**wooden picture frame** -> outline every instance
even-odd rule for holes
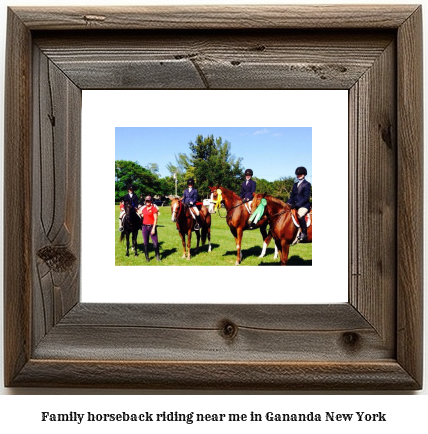
[[[421,5],[337,6],[291,6],[123,7],[9,8],[7,35],[5,147],[5,279],[5,384],[9,387],[68,387],[218,389],[347,390],[414,390],[422,388],[423,194],[422,47],[422,16]],[[82,89],[119,89],[345,89],[349,90],[349,303],[326,305],[258,305],[86,304],[80,302],[80,122]],[[18,189],[23,206],[14,206]]]

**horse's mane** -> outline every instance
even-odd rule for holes
[[[289,208],[289,204],[288,204],[277,198],[266,194],[264,197],[268,200],[275,204],[276,204],[284,208]],[[261,196],[263,196],[262,193]]]
[[[220,187],[222,186],[218,187],[218,188],[222,189],[222,190],[232,194],[232,198],[235,199],[233,200],[238,199],[239,201],[240,197],[240,196],[233,191],[228,189],[224,187]]]

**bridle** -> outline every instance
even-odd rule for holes
[[[272,215],[267,215],[269,221],[270,218],[271,222],[268,222],[272,229],[278,223],[278,219],[274,224],[273,219],[274,217],[278,217],[287,213],[291,213],[292,209],[291,208],[283,210],[282,211]]]
[[[220,218],[223,218],[230,219],[233,217],[233,213],[229,216],[230,211],[234,210],[236,208],[245,204],[245,202],[242,202],[237,205],[233,206],[228,210],[226,210],[226,216],[221,216],[220,211],[220,206],[218,209],[218,214]],[[216,204],[218,202],[212,199],[211,202],[212,203]],[[220,203],[223,203],[224,205],[224,199],[222,199]],[[214,191],[213,194],[213,199],[214,199]],[[217,191],[216,194],[218,194]]]
[[[178,218],[182,208],[182,202],[180,201],[178,201],[178,212],[177,210],[173,210],[171,211],[172,217],[175,213],[176,214],[175,221],[178,221]]]

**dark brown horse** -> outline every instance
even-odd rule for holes
[[[297,214],[289,205],[278,199],[266,194],[254,194],[254,196],[251,209],[253,214],[260,204],[262,199],[266,199],[266,204],[263,215],[267,217],[274,240],[277,247],[280,252],[280,257],[281,265],[286,265],[288,259],[290,246],[297,242],[297,238],[300,228],[294,223],[293,218],[297,222]],[[307,243],[312,243],[312,223],[308,228],[307,232],[308,236]],[[310,211],[310,217],[312,221],[312,211]]]
[[[241,198],[235,193],[223,187],[216,186],[218,187],[209,187],[211,191],[210,213],[214,213],[215,204],[225,203],[224,204],[226,211],[226,221],[232,234],[235,238],[237,253],[237,257],[235,265],[239,265],[242,260],[242,250],[241,252],[243,231],[250,228],[248,221],[250,216],[250,213]],[[272,235],[266,231],[268,223],[267,217],[263,217],[254,227],[259,228],[263,238],[264,244],[262,255],[259,257],[263,257],[267,246],[271,242]]]
[[[125,213],[123,217],[123,230],[120,236],[120,241],[121,243],[126,236],[126,256],[129,256],[129,248],[130,244],[129,239],[130,235],[132,235],[132,244],[135,256],[138,256],[137,249],[137,240],[138,232],[141,228],[141,220],[131,202],[125,201],[124,205]]]
[[[177,198],[171,198],[171,216],[173,222],[175,222],[181,238],[183,247],[183,254],[182,258],[186,258],[186,233],[187,235],[187,259],[190,260],[191,236],[195,223],[195,221],[191,214],[191,211]],[[206,206],[202,206],[200,212],[200,219],[202,224],[200,230],[195,230],[197,241],[196,252],[198,252],[200,240],[202,237],[202,245],[205,245],[206,240],[208,237],[208,251],[211,252],[211,246],[210,241],[211,233],[210,235],[211,227],[211,217]]]

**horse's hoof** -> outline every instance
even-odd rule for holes
[[[239,266],[240,264],[237,260],[235,263],[235,266]]]

